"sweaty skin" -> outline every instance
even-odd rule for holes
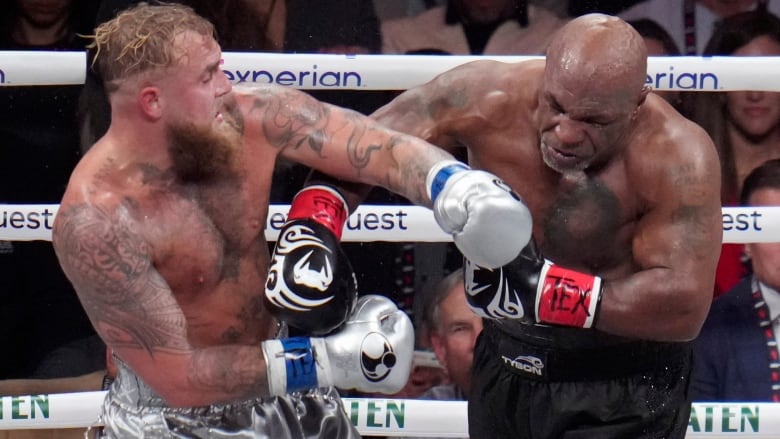
[[[321,103],[300,91],[273,86],[233,89],[220,68],[221,50],[213,39],[188,30],[176,38],[184,54],[173,66],[116,82],[111,92],[112,124],[106,135],[87,152],[73,173],[54,224],[53,242],[62,267],[73,284],[92,323],[111,349],[172,406],[198,406],[268,395],[268,382],[260,343],[276,335],[277,324],[264,307],[262,299],[269,261],[268,246],[264,235],[273,169],[279,156],[347,179],[387,187],[422,205],[429,205],[424,184],[427,171],[434,163],[452,156],[415,138],[385,129],[357,113]]]
[[[714,146],[702,129],[677,113],[666,101],[644,88],[646,50],[633,33],[615,39],[616,21],[600,17],[568,25],[548,50],[547,59],[512,64],[482,60],[454,68],[422,86],[407,91],[372,115],[386,126],[421,137],[448,150],[466,146],[471,167],[492,171],[510,185],[526,202],[534,218],[533,235],[545,257],[565,267],[602,276],[606,281],[596,328],[613,335],[663,341],[687,341],[697,336],[711,302],[715,269],[722,237],[719,168]]]

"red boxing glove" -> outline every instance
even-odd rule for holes
[[[266,306],[277,318],[291,326],[308,334],[319,335],[329,333],[341,326],[352,310],[357,299],[357,282],[352,268],[339,242],[348,214],[347,204],[337,191],[326,186],[311,186],[300,191],[293,200],[287,220],[280,232],[270,263],[265,294]]]
[[[590,328],[595,325],[603,289],[603,282],[600,277],[564,268],[542,257],[532,238],[518,257],[507,265],[494,269],[481,267],[466,260],[464,268],[464,282],[469,306],[478,314],[487,318],[517,320],[527,324],[539,323],[584,328]]]
[[[592,327],[596,320],[596,314],[600,303],[602,291],[602,279],[599,277],[567,269],[559,266],[550,261],[546,261],[541,271],[536,297],[537,320],[541,323],[587,328]]]
[[[349,215],[348,208],[346,202],[343,198],[335,189],[322,185],[314,185],[305,188],[297,193],[291,205],[287,220],[288,222],[295,219],[313,219],[328,228],[335,236],[340,241],[342,235],[343,227]]]

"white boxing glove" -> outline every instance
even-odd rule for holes
[[[517,194],[506,184],[496,176],[485,171],[473,170],[464,164],[456,161],[444,161],[434,165],[428,173],[426,183],[428,194],[433,202],[433,211],[436,221],[444,231],[451,234],[457,247],[471,262],[486,268],[498,268],[515,259],[530,240],[532,229],[532,220],[530,212]]]
[[[406,313],[402,311],[388,298],[377,295],[367,295],[359,298],[354,309],[343,326],[336,332],[325,337],[296,337],[266,341],[261,344],[266,361],[270,395],[279,395],[314,388],[334,386],[341,389],[355,389],[366,392],[376,392],[390,394],[398,392],[407,382],[411,369],[414,346],[414,332],[412,323]]]

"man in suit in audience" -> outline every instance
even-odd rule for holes
[[[780,242],[758,242],[745,244],[745,251],[750,260],[754,272],[714,302],[699,336],[694,343],[694,363],[692,375],[693,401],[757,401],[780,402],[780,363],[778,356],[777,337],[780,333]],[[780,159],[773,159],[754,169],[745,180],[740,199],[743,206],[780,206]]]

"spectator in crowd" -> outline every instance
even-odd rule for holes
[[[0,331],[4,334],[0,346],[4,358],[12,360],[0,363],[0,379],[30,377],[47,354],[63,345],[94,334],[72,288],[59,267],[50,243],[41,241],[0,241],[0,298],[3,304],[0,308]],[[78,126],[76,120],[76,104],[82,85],[43,85],[37,86],[0,86],[0,173],[0,204],[55,204],[61,198],[69,175],[79,158]],[[78,35],[91,33],[98,0],[55,0],[44,2],[33,0],[4,1],[0,15],[0,50],[83,50],[87,42]],[[13,230],[4,222],[3,230]],[[49,369],[54,375],[60,371]]]
[[[464,272],[462,268],[454,271],[437,282],[431,290],[423,293],[423,308],[422,327],[429,328],[428,336],[438,362],[445,368],[449,381],[433,386],[418,397],[421,399],[459,401],[467,401],[470,391],[474,348],[478,337],[482,330],[482,318],[473,312],[466,299],[466,292],[464,286]]]
[[[626,20],[632,20],[647,18],[663,23],[684,55],[693,55],[702,54],[707,43],[716,29],[719,21],[732,15],[754,9],[761,8],[768,9],[775,14],[780,14],[780,2],[765,0],[645,0],[619,13],[620,17]]]
[[[679,56],[680,52],[679,48],[664,27],[654,20],[645,18],[636,20],[628,21],[644,39],[646,45],[648,50],[648,56]],[[689,93],[685,93],[677,91],[655,91],[663,97],[682,114],[687,117],[691,114],[692,100],[693,96]]]
[[[487,1],[465,0],[449,0],[418,15],[383,22],[381,27],[382,39],[382,52],[388,54],[400,54],[434,50],[438,50],[457,55],[480,54],[520,54],[543,54],[552,35],[565,21],[551,11],[523,0],[493,0]]]
[[[428,8],[435,6],[438,0],[396,0],[392,1],[382,0],[373,0],[374,5],[377,15],[380,20],[387,20],[416,15],[424,11]]]
[[[774,242],[747,243],[744,248],[753,269],[753,274],[745,278],[720,298],[714,302],[700,334],[694,343],[694,367],[692,375],[692,389],[694,401],[753,401],[780,402],[780,356],[777,341],[780,337],[780,243]],[[746,206],[780,206],[780,159],[772,159],[752,170],[745,180],[739,202]]]
[[[636,29],[639,34],[643,37],[648,51],[648,56],[676,56],[680,55],[680,50],[665,28],[653,19],[642,18],[644,19],[631,20],[627,22]]]
[[[477,339],[482,330],[482,319],[472,311],[467,302],[464,284],[464,273],[462,267],[445,277],[424,297],[423,316],[424,326],[429,328],[430,342],[438,360],[446,370],[451,383],[435,386],[421,396],[424,399],[447,400],[467,400],[471,387],[471,377],[474,347]]]
[[[705,129],[713,140],[720,156],[722,179],[722,203],[727,206],[735,204],[745,178],[754,168],[768,159],[780,157],[780,93],[759,91],[734,91],[718,93],[696,93],[693,120]],[[780,56],[780,19],[775,15],[760,9],[738,14],[723,20],[707,45],[704,55],[757,56]],[[728,243],[723,245],[716,278],[714,297],[719,296],[732,287],[747,273],[743,259],[742,244]]]

